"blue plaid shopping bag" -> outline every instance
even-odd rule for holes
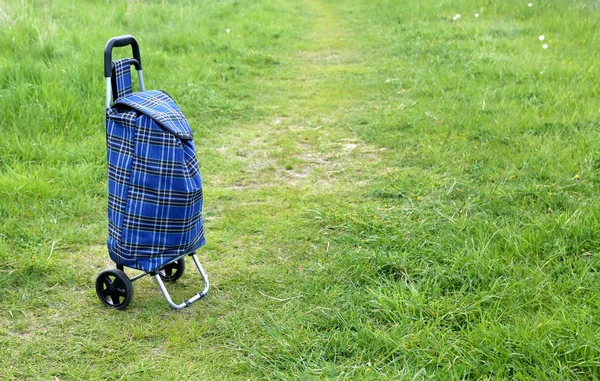
[[[205,241],[202,214],[203,197],[202,184],[191,128],[175,102],[166,92],[154,90],[132,93],[130,63],[126,60],[113,61],[113,92],[118,99],[106,110],[106,124],[108,167],[108,214],[109,226],[108,247],[111,258],[116,264],[149,272],[204,245]]]

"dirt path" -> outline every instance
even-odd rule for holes
[[[257,123],[238,125],[233,135],[227,137],[219,150],[224,160],[234,163],[241,161],[245,163],[245,170],[234,179],[219,179],[217,186],[232,190],[260,189],[279,186],[332,188],[338,183],[339,173],[359,169],[367,162],[377,161],[377,149],[361,142],[359,138],[342,126],[342,122],[360,97],[360,91],[348,75],[364,69],[364,63],[351,33],[333,9],[318,0],[305,0],[307,6],[313,13],[311,30],[302,49],[285,58],[285,67],[271,78],[259,78],[267,98],[260,106],[265,108],[270,116]],[[280,99],[286,99],[275,106],[267,100],[271,93],[277,93]]]

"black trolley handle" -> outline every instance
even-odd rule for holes
[[[141,91],[145,91],[145,88],[142,73],[142,64],[139,45],[136,39],[130,35],[125,35],[112,38],[106,44],[104,51],[104,74],[106,81],[106,107],[109,108],[112,100],[112,85],[111,81],[112,69],[112,51],[114,47],[123,47],[131,45],[133,58],[129,60],[131,65],[134,65],[137,71]]]

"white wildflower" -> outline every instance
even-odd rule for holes
[[[227,30],[226,28],[226,33],[230,33],[231,30],[228,28]]]
[[[548,47],[548,44],[543,44],[542,48],[545,49],[549,48]]]
[[[532,7],[534,5],[532,3],[528,3],[528,7]]]
[[[540,41],[542,41],[546,38],[545,37],[544,35],[540,35],[539,38]]]
[[[478,18],[479,17],[479,13],[475,13],[475,18]]]

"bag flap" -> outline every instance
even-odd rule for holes
[[[166,92],[158,90],[147,91],[134,93],[118,99],[113,106],[120,105],[125,105],[150,117],[175,136],[181,139],[188,140],[193,140],[193,133],[188,123],[183,114],[172,98]]]

